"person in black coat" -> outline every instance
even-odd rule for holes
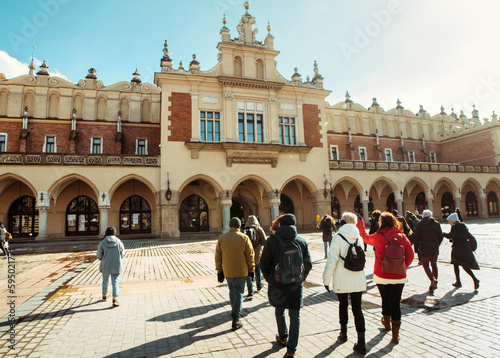
[[[300,308],[303,307],[303,282],[289,285],[284,285],[275,281],[275,268],[279,260],[279,249],[280,243],[277,236],[284,240],[296,240],[301,249],[303,257],[304,281],[312,268],[312,263],[307,243],[302,237],[298,236],[296,226],[296,217],[292,214],[285,214],[279,218],[279,222],[280,226],[276,229],[275,233],[268,238],[264,246],[260,261],[260,268],[268,283],[268,296],[270,303],[275,309],[275,313],[278,330],[276,340],[282,345],[287,347],[287,356],[293,356],[296,351],[299,337],[300,319]],[[290,325],[290,331],[288,332],[285,319],[285,309],[289,309]]]
[[[462,266],[466,273],[470,275],[473,280],[475,291],[479,288],[479,281],[471,270],[479,270],[479,266],[472,250],[471,245],[468,240],[469,236],[469,232],[467,227],[464,223],[460,222],[456,213],[453,213],[447,217],[448,222],[452,225],[450,233],[444,233],[444,236],[448,238],[452,244],[451,258],[451,262],[454,266],[456,281],[453,286],[458,288],[462,287],[459,270],[459,266]]]
[[[423,210],[423,218],[415,227],[413,237],[415,250],[418,254],[423,266],[425,272],[431,282],[429,289],[431,292],[437,288],[438,278],[437,260],[439,253],[439,247],[443,239],[443,233],[440,225],[432,216],[432,212],[429,210]],[[429,269],[429,262],[431,267]]]

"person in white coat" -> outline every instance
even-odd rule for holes
[[[361,306],[362,300],[362,294],[366,289],[366,279],[364,270],[360,271],[353,271],[349,270],[344,267],[344,262],[340,256],[345,257],[347,253],[350,243],[356,243],[358,246],[363,247],[363,241],[356,226],[357,222],[357,217],[354,213],[346,212],[342,215],[341,222],[345,221],[344,225],[340,227],[337,233],[332,239],[327,261],[323,275],[323,282],[327,291],[330,292],[330,284],[332,289],[337,295],[339,302],[339,314],[341,330],[339,338],[347,342],[348,304],[350,295],[353,314],[358,338],[358,342],[354,346],[354,350],[364,354],[366,353],[365,338],[365,321]],[[341,236],[345,237],[349,243],[345,241]]]

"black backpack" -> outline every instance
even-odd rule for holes
[[[255,228],[250,226],[246,226],[243,230],[243,233],[248,236],[252,244],[253,248],[255,248],[258,246],[258,242]]]
[[[358,241],[357,239],[354,243],[349,242],[342,234],[338,233],[340,237],[349,244],[349,248],[345,257],[339,255],[342,260],[344,260],[344,267],[351,271],[361,271],[364,269],[366,260],[364,251],[362,247],[357,245]]]
[[[284,240],[275,235],[279,242],[278,257],[278,262],[275,268],[275,281],[284,285],[288,285],[300,283],[304,280],[304,270],[302,250],[297,240]]]

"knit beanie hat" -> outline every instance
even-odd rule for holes
[[[281,226],[287,226],[296,225],[296,217],[292,214],[285,214],[279,218],[279,222]]]
[[[458,220],[458,215],[455,213],[450,214],[447,218],[447,221],[453,222],[457,222]]]
[[[234,228],[240,228],[241,226],[241,222],[239,218],[235,217],[231,218],[229,223],[229,227]]]

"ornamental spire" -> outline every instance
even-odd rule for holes
[[[34,71],[36,70],[36,66],[34,65],[35,49],[36,48],[34,44],[33,47],[33,51],[32,56],[31,63],[28,67],[29,69],[29,75],[34,75]]]

